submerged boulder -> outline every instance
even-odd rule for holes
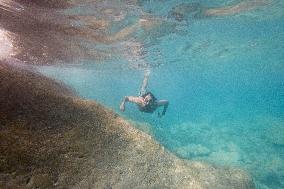
[[[81,99],[71,90],[56,81],[45,77],[31,70],[14,66],[1,62],[0,67],[0,182],[0,188],[104,188],[179,188],[199,189],[203,188],[218,189],[248,189],[255,188],[252,179],[242,170],[230,168],[220,168],[198,162],[180,159],[166,150],[148,135],[138,130],[113,112],[93,101]]]

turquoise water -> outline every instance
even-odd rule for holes
[[[178,22],[168,15],[173,6],[177,6],[182,1],[152,1],[139,1],[141,9],[155,16],[168,19],[168,23],[150,32],[140,31],[134,34],[129,39],[109,46],[121,48],[124,55],[104,63],[88,62],[84,61],[81,65],[71,66],[47,66],[38,68],[44,73],[52,77],[59,79],[73,87],[83,97],[96,100],[119,113],[126,118],[140,124],[139,128],[148,132],[169,150],[182,158],[198,160],[212,163],[217,165],[241,167],[246,170],[252,175],[258,189],[277,189],[284,188],[284,31],[283,1],[269,1],[268,5],[252,10],[241,12],[235,15],[203,18],[188,14],[182,22]],[[119,112],[119,103],[124,95],[137,95],[143,78],[143,66],[138,66],[145,63],[151,67],[149,89],[160,99],[168,99],[170,103],[166,116],[161,119],[157,117],[157,112],[153,114],[144,114],[138,111],[135,105],[127,104],[126,112]],[[200,1],[198,5],[203,7],[222,6],[238,1],[219,1],[213,3],[209,1]],[[126,51],[138,46],[140,54]],[[129,15],[125,19],[133,20],[137,19],[137,15]]]

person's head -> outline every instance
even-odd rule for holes
[[[149,94],[145,96],[144,99],[146,103],[149,103],[154,100],[152,97],[153,96]]]
[[[149,92],[144,95],[144,100],[146,104],[148,104],[153,103],[156,99],[152,93]]]

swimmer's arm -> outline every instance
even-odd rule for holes
[[[128,102],[134,103],[139,105],[140,103],[141,105],[141,97],[127,96],[125,96],[122,101],[120,105],[120,109],[121,111],[125,111],[125,103]]]
[[[165,115],[167,109],[169,104],[169,101],[167,100],[160,100],[157,102],[158,108],[160,106],[164,106],[161,116]]]

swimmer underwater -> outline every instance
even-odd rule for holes
[[[120,109],[121,111],[125,111],[125,106],[126,102],[130,102],[136,104],[141,112],[149,113],[153,113],[158,107],[163,106],[164,106],[162,113],[158,113],[158,116],[161,117],[165,115],[167,108],[169,104],[168,100],[157,100],[155,96],[150,92],[146,90],[148,82],[149,72],[150,71],[146,72],[145,71],[143,83],[141,88],[139,96],[125,96],[122,101],[120,105]]]

